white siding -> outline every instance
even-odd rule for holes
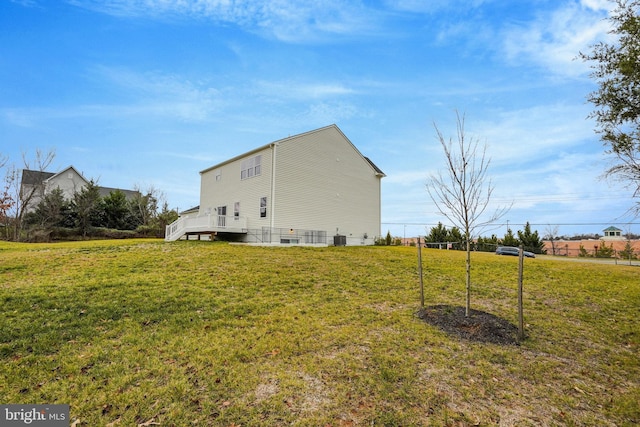
[[[227,206],[227,216],[233,216],[235,203],[240,202],[240,216],[247,218],[247,228],[259,228],[270,225],[270,214],[271,194],[270,190],[271,172],[271,148],[266,148],[260,151],[252,153],[246,156],[205,171],[201,172],[200,215],[205,215],[209,212],[215,214],[214,209],[220,206]],[[243,160],[261,155],[260,175],[242,180],[241,175]],[[267,218],[259,218],[260,197],[268,196]]]
[[[46,186],[45,193],[49,193],[57,188],[61,189],[66,199],[71,200],[76,192],[80,192],[87,184],[87,181],[71,167],[70,167],[52,177],[47,181]]]
[[[300,230],[323,230],[329,238],[337,233],[347,236],[348,244],[372,244],[374,238],[380,236],[381,215],[380,182],[382,177],[342,133],[337,126],[333,125],[278,141],[210,168],[201,172],[200,216],[210,214],[214,215],[216,207],[227,206],[227,216],[233,216],[234,203],[240,202],[240,216],[247,218],[247,228],[258,229],[265,227]],[[248,159],[261,155],[261,175],[241,180],[242,170],[252,163]],[[267,218],[260,218],[260,197],[267,197]]]
[[[380,177],[376,175],[374,169],[336,127],[329,127],[283,141],[278,147],[275,186],[275,227],[325,230],[329,236],[333,236],[337,231],[349,238],[360,239],[366,234],[372,238],[380,235]]]

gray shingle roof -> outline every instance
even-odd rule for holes
[[[22,172],[21,185],[40,185],[47,179],[57,174],[54,173],[38,171],[25,169]]]

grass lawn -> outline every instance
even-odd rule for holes
[[[0,242],[0,403],[70,403],[73,426],[374,426],[559,425],[630,426],[640,423],[640,268],[628,266],[562,262],[541,258],[525,260],[525,318],[527,339],[518,346],[474,342],[451,336],[415,317],[419,306],[416,248],[398,247],[261,248],[195,241],[167,243],[153,239],[28,245]],[[517,325],[517,258],[476,252],[473,256],[472,308],[485,311]],[[464,252],[423,250],[426,305],[464,305]]]

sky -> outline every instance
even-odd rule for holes
[[[160,190],[170,207],[183,210],[199,204],[200,170],[281,138],[336,124],[356,147],[387,175],[382,181],[382,233],[403,237],[423,235],[439,222],[451,226],[428,195],[426,185],[431,175],[447,171],[435,127],[447,138],[456,138],[456,114],[465,115],[465,135],[485,147],[490,163],[487,173],[494,190],[487,212],[511,206],[506,216],[481,234],[504,236],[508,227],[516,232],[528,221],[541,235],[557,226],[557,234],[601,233],[610,224],[629,232],[640,233],[640,222],[627,213],[635,203],[632,189],[601,177],[611,163],[588,115],[594,109],[585,98],[598,87],[590,76],[590,65],[577,57],[598,42],[610,40],[608,17],[613,4],[603,0],[194,0],[0,0],[0,153],[21,167],[23,153],[32,160],[37,149],[56,152],[49,171],[57,172],[71,165],[101,186]]]

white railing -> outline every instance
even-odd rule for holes
[[[180,218],[171,224],[166,226],[165,241],[174,241],[179,239],[187,233],[210,232],[217,232],[221,231],[232,232],[243,232],[246,228],[246,218],[242,217],[211,215],[204,215],[204,216]]]

